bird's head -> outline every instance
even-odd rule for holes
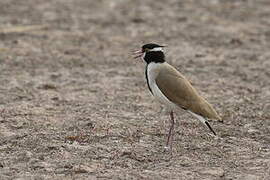
[[[159,63],[165,62],[165,58],[164,54],[163,49],[164,46],[152,43],[148,43],[150,44],[146,44],[141,47],[141,50],[136,51],[135,50],[134,55],[137,55],[133,58],[141,58],[148,64],[152,62]]]

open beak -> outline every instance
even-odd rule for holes
[[[132,54],[134,55],[134,59],[140,58],[143,54],[142,50],[137,50],[139,51],[134,51]]]

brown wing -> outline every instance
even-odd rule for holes
[[[168,64],[164,64],[163,68],[161,68],[159,73],[156,79],[156,83],[159,88],[164,95],[171,101],[173,102],[180,107],[191,111],[204,117],[211,119],[215,119],[222,120],[213,108],[204,98],[200,96],[196,90],[184,76],[174,68]]]

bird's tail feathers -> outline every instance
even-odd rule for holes
[[[212,133],[216,136],[216,133],[215,132],[210,125],[207,120],[203,117],[199,115],[192,112],[193,111],[187,111],[201,121],[204,125],[208,127]]]

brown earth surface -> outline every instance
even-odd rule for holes
[[[270,179],[270,0],[264,0],[185,0],[181,1],[173,0],[166,1],[158,0],[137,1],[133,0],[22,0],[0,0],[0,175],[0,179],[15,179],[19,180],[38,179],[239,179],[243,180]],[[218,135],[218,139],[209,135],[209,131],[190,115],[181,111],[177,112],[177,123],[173,153],[164,152],[165,139],[168,128],[168,116],[154,100],[147,88],[144,76],[144,63],[131,58],[131,51],[148,42],[154,42],[169,46],[166,49],[167,60],[188,77],[200,92],[216,109],[223,118],[224,123],[210,121]]]

